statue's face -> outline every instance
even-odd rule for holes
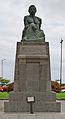
[[[31,15],[35,15],[36,11],[36,7],[32,5],[29,9],[30,16]]]

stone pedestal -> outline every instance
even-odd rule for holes
[[[17,45],[16,57],[15,70],[14,87],[14,91],[9,93],[9,102],[5,102],[4,105],[4,111],[7,112],[29,112],[30,110],[30,106],[28,102],[27,104],[27,97],[31,97],[29,96],[35,97],[35,101],[33,105],[33,111],[38,112],[59,112],[60,110],[60,103],[58,102],[56,102],[56,97],[55,93],[51,92],[51,81],[50,66],[50,62],[49,47],[49,43],[47,42],[35,42],[31,41],[33,42],[18,42]]]

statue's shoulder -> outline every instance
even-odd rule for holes
[[[37,19],[41,21],[41,18],[36,16],[35,16]]]
[[[35,16],[37,20],[38,19],[40,22],[41,24],[42,20],[40,17]]]
[[[28,15],[26,16],[24,16],[24,20],[28,19],[30,16]]]

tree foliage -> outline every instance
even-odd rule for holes
[[[61,88],[60,84],[56,81],[51,81],[51,85],[52,91],[54,91],[58,93],[61,92]]]

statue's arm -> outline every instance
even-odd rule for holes
[[[39,26],[39,30],[41,27],[42,21],[43,20],[39,19],[40,22]]]
[[[24,25],[26,29],[28,26],[27,16],[25,16],[24,19]]]

